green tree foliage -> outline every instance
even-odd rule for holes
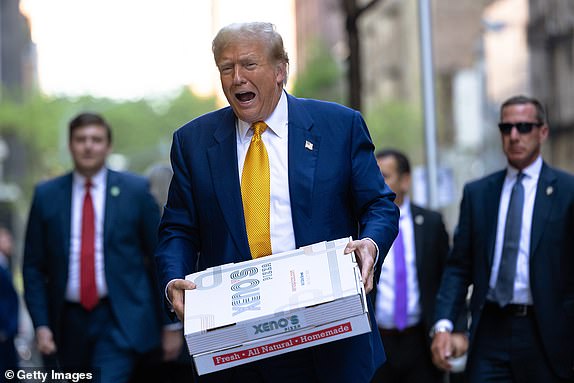
[[[315,41],[306,45],[308,50],[309,60],[306,66],[305,70],[298,72],[296,81],[292,93],[298,97],[312,98],[336,102],[343,103],[342,75],[342,71],[338,64],[327,49],[326,44],[320,41]]]
[[[421,163],[424,159],[424,154],[421,149],[424,147],[424,136],[422,124],[422,114],[419,108],[404,102],[396,101],[389,101],[380,104],[365,113],[365,119],[377,150],[388,148],[394,148],[405,152],[409,157],[412,164]]]
[[[39,94],[34,94],[22,100],[12,100],[4,96],[0,105],[0,135],[4,138],[9,137],[11,142],[19,142],[18,148],[24,148],[25,153],[18,156],[25,162],[23,175],[9,181],[17,183],[27,197],[31,192],[32,185],[42,179],[54,176],[70,169],[71,163],[68,152],[68,121],[79,113],[87,111],[101,113],[110,123],[113,133],[113,152],[121,154],[127,159],[128,170],[141,173],[154,162],[167,162],[173,132],[186,122],[216,108],[215,98],[200,98],[186,88],[170,99],[146,99],[131,101],[120,101],[102,98],[84,97],[75,98],[51,97]],[[11,172],[5,170],[4,174]]]
[[[51,169],[57,168],[58,154],[60,147],[60,137],[59,128],[66,113],[67,104],[60,99],[44,97],[38,94],[34,94],[22,101],[4,96],[0,105],[0,134],[4,137],[10,137],[11,142],[21,142],[25,150],[26,163],[31,165],[27,167],[27,174],[34,173],[41,175],[49,174]],[[4,173],[10,173],[10,169],[5,169]]]

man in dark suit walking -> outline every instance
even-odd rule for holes
[[[409,194],[411,185],[411,172],[409,160],[402,152],[390,148],[378,152],[376,156],[379,167],[388,185],[396,194],[395,202],[400,208],[399,234],[383,264],[380,280],[376,289],[375,310],[378,326],[388,359],[386,363],[379,369],[373,381],[389,383],[396,382],[417,382],[439,383],[444,381],[443,372],[433,365],[431,357],[429,332],[434,322],[435,301],[449,248],[449,239],[440,213],[425,209],[410,202]],[[466,347],[466,335],[458,333],[454,333],[456,344],[462,354]],[[466,331],[465,310],[459,321],[457,330]]]
[[[472,283],[470,343],[467,371],[470,382],[564,382],[573,380],[574,346],[574,200],[574,177],[547,165],[541,158],[540,150],[550,131],[544,109],[538,100],[523,96],[515,96],[502,103],[499,127],[502,140],[502,147],[508,162],[508,168],[465,185],[453,247],[438,295],[432,350],[435,363],[443,368],[449,367],[451,322],[456,315],[464,300],[468,286]]]
[[[157,240],[157,227],[159,220],[159,208],[149,191],[148,182],[142,177],[110,170],[104,164],[112,146],[111,129],[105,120],[97,114],[83,113],[72,119],[69,125],[69,148],[74,164],[73,172],[41,183],[36,187],[27,225],[23,270],[26,303],[35,327],[38,347],[48,365],[72,372],[81,370],[101,373],[101,383],[115,383],[127,381],[139,356],[159,346],[161,331],[161,313],[153,263],[153,253]]]
[[[171,152],[171,159],[174,172],[160,228],[160,241],[156,255],[162,283],[177,315],[183,317],[183,290],[195,288],[194,284],[183,279],[187,274],[213,266],[243,261],[327,240],[353,236],[346,250],[355,251],[367,292],[372,289],[384,257],[397,233],[398,210],[393,202],[394,194],[386,185],[377,166],[367,128],[359,113],[337,104],[291,97],[282,89],[287,79],[288,57],[284,50],[281,37],[270,23],[233,24],[220,30],[213,42],[213,51],[223,90],[230,106],[195,119],[175,132]],[[369,382],[376,368],[385,360],[379,332],[374,328],[372,332],[308,349],[293,352],[215,373],[202,376],[202,380],[219,382],[234,381],[313,382]]]

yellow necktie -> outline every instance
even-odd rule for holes
[[[241,183],[241,190],[248,240],[253,259],[272,254],[270,235],[270,171],[268,155],[264,144],[261,138],[261,134],[265,131],[268,126],[264,122],[260,121],[254,123],[252,126],[254,133],[247,152],[243,169]]]

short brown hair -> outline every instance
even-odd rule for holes
[[[535,106],[536,110],[536,117],[538,121],[542,123],[547,124],[547,115],[545,110],[543,106],[540,101],[534,98],[522,95],[518,95],[510,98],[503,102],[500,109],[500,117],[504,109],[505,108],[512,105],[516,105],[531,104]]]
[[[70,121],[69,126],[69,140],[71,141],[73,131],[78,128],[83,127],[89,125],[97,125],[106,128],[108,141],[111,145],[112,141],[112,134],[111,129],[109,125],[101,115],[94,113],[85,113],[80,113]]]

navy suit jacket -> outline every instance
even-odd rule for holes
[[[154,279],[153,254],[157,241],[157,230],[159,219],[159,208],[149,191],[147,180],[135,175],[108,170],[106,191],[103,246],[105,271],[109,302],[119,326],[133,350],[144,352],[159,346],[161,314],[158,290]],[[60,317],[65,300],[65,292],[67,283],[70,246],[72,181],[74,176],[70,173],[37,185],[35,190],[26,232],[23,272],[26,303],[35,327],[46,325],[50,327],[58,344],[60,333],[67,330],[59,328]]]
[[[371,237],[380,249],[377,271],[398,232],[398,209],[393,202],[394,194],[385,184],[373,155],[373,145],[364,122],[359,113],[340,105],[312,100],[298,99],[288,95],[288,175],[294,234],[297,247],[328,240],[351,236],[355,238]],[[197,118],[185,125],[174,133],[171,156],[174,173],[160,228],[160,241],[156,257],[163,287],[171,280],[208,267],[251,259],[244,219],[237,162],[236,117],[232,109],[228,107]],[[368,381],[376,369],[384,360],[384,353],[373,316],[374,332],[317,347],[314,360],[318,370],[327,381],[330,377],[337,381]]]
[[[0,265],[0,382],[9,382],[4,375],[5,371],[9,369],[13,369],[18,367],[18,362],[17,353],[15,348],[14,339],[18,331],[19,306],[17,293],[14,288],[10,271],[2,265]]]
[[[544,346],[544,351],[556,373],[563,377],[572,377],[574,356],[574,176],[547,166],[544,162],[539,178],[533,212],[529,262],[530,284],[537,327]],[[443,318],[453,320],[462,306],[469,284],[474,284],[470,305],[472,321],[470,331],[470,344],[469,357],[472,357],[473,340],[486,301],[495,245],[499,203],[506,171],[504,170],[465,185],[458,226],[455,232],[453,247],[437,298],[437,320]]]
[[[0,343],[10,338],[11,342],[16,335],[18,330],[18,305],[19,307],[18,297],[13,284],[12,277],[9,270],[0,265]]]

